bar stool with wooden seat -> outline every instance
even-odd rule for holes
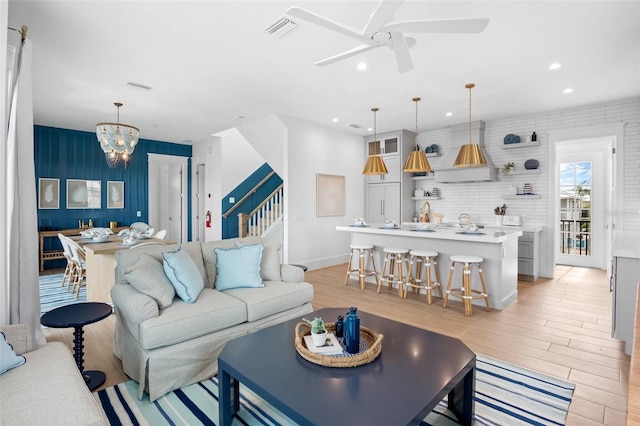
[[[432,289],[437,288],[441,298],[443,297],[440,280],[440,277],[437,262],[438,252],[430,250],[410,250],[409,274],[404,287],[403,298],[407,298],[407,287],[412,287],[416,293],[421,289],[425,289],[426,293],[426,299],[428,304],[432,304]],[[431,273],[432,265],[435,270],[435,282],[433,281]],[[425,280],[422,279],[422,270],[425,269]],[[414,263],[415,265],[415,273],[414,270]]]
[[[382,283],[386,282],[390,290],[394,284],[398,284],[399,297],[403,298],[404,281],[409,272],[407,256],[410,250],[397,248],[383,248],[384,260],[383,267],[377,289],[377,293],[379,293]],[[407,273],[405,276],[403,268]],[[397,274],[396,276],[396,266],[397,264]]]
[[[490,311],[490,307],[488,297],[485,281],[482,269],[483,258],[478,256],[462,255],[452,255],[450,258],[451,264],[446,293],[444,297],[444,306],[446,309],[449,296],[459,298],[463,301],[465,309],[465,316],[472,316],[472,300],[482,298],[485,300],[487,311]],[[452,289],[451,286],[456,264],[463,264],[462,277],[462,287]],[[477,269],[483,291],[471,288],[471,276],[473,269]],[[474,292],[477,296],[473,296]]]
[[[350,276],[358,274],[361,290],[365,290],[365,280],[367,276],[375,276],[376,284],[379,284],[379,275],[376,269],[375,262],[372,253],[374,246],[369,244],[350,244],[350,255],[345,280],[345,284],[347,286]],[[353,258],[357,251],[358,258],[358,268],[352,270],[352,264]],[[365,262],[367,255],[371,264],[372,268],[371,270],[365,269]]]

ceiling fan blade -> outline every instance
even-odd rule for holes
[[[422,20],[399,22],[391,23],[380,28],[381,31],[394,32],[402,32],[445,33],[482,33],[490,21],[486,18],[481,19],[453,19],[431,20]]]
[[[413,65],[407,43],[404,37],[399,33],[391,33],[392,39],[392,48],[395,54],[399,73],[403,73],[409,71],[413,69]]]
[[[393,17],[393,15],[398,8],[405,0],[382,0],[371,16],[363,32],[364,36],[370,37],[382,27],[387,22]]]
[[[368,38],[363,36],[354,30],[343,25],[301,8],[294,6],[288,9],[286,13],[291,16],[317,25],[336,32],[349,36],[367,44],[373,44],[374,42]]]
[[[387,46],[391,43],[388,42],[387,43],[383,43],[371,45],[367,44],[361,45],[347,51],[341,53],[319,61],[314,63],[314,65],[323,66],[331,64],[358,54],[366,51],[378,48],[378,47]]]

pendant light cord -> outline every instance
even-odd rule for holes
[[[472,144],[472,124],[471,105],[471,89],[476,86],[474,85],[476,84],[471,83],[464,86],[469,89],[469,144]]]
[[[415,140],[416,147],[416,151],[419,151],[418,140],[418,102],[422,99],[419,97],[414,97],[413,100],[415,103],[415,126],[416,132],[415,130],[416,135]]]

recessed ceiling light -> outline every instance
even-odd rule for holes
[[[149,126],[147,127],[152,128],[156,128],[159,126],[156,124],[149,124]]]
[[[450,117],[454,114],[451,112],[447,112],[446,115],[448,117]]]
[[[373,131],[373,128],[367,128],[367,131]]]
[[[569,94],[573,92],[573,89],[571,88],[567,88],[563,90],[564,95],[565,94]]]
[[[551,64],[550,65],[548,69],[551,70],[555,70],[559,69],[562,65],[559,63],[555,62]]]
[[[332,118],[332,122],[336,123],[337,122],[339,121],[338,118]]]
[[[359,62],[357,65],[357,69],[361,71],[363,71],[367,69],[367,63],[365,62]]]

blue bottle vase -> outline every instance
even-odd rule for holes
[[[344,321],[344,339],[347,353],[355,354],[359,352],[360,326],[360,320],[357,314],[357,307],[351,307],[349,312],[346,317]]]

